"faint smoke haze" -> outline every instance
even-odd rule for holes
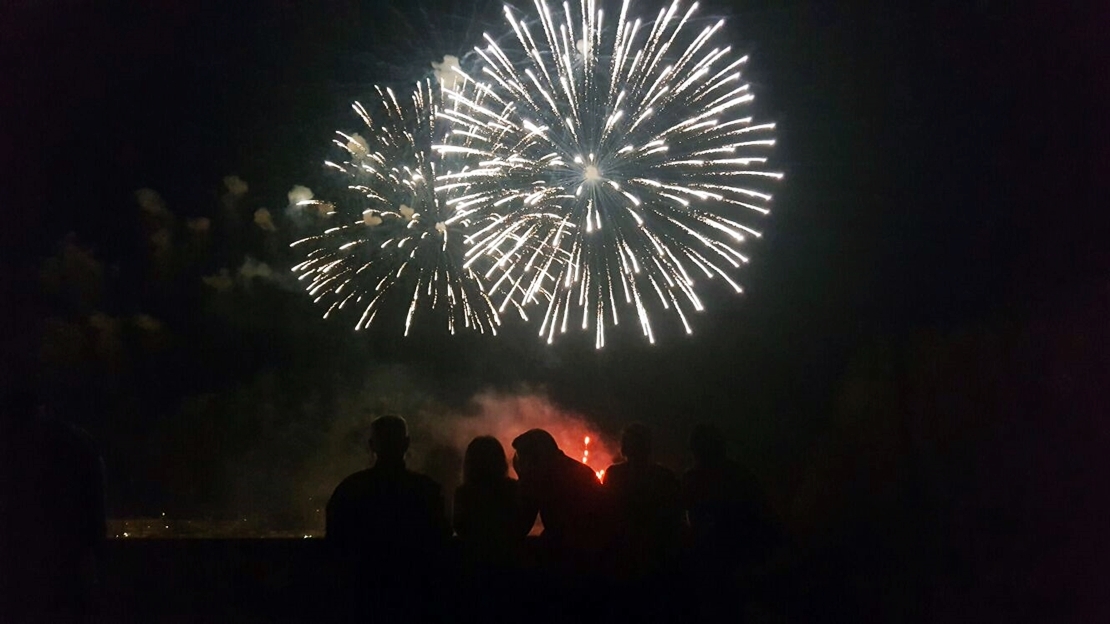
[[[455,488],[461,481],[462,460],[467,446],[474,437],[491,434],[501,441],[511,464],[513,454],[512,439],[529,429],[542,428],[550,432],[567,455],[579,461],[583,460],[584,438],[590,436],[588,464],[595,471],[606,468],[615,460],[616,454],[604,438],[601,430],[581,415],[558,407],[541,390],[523,389],[517,392],[482,391],[472,397],[464,409],[454,409],[429,400],[415,409],[393,409],[381,404],[382,395],[344,400],[340,409],[295,478],[296,485],[288,489],[293,508],[298,509],[308,530],[322,530],[326,501],[335,487],[345,476],[369,466],[372,460],[367,447],[369,423],[380,414],[397,413],[408,421],[412,442],[406,461],[410,468],[428,474],[441,484],[449,504]],[[233,474],[250,475],[251,480],[259,474],[238,464]],[[360,402],[379,403],[379,407],[360,411],[355,405]],[[411,396],[402,402],[412,402]]]

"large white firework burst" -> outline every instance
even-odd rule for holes
[[[325,317],[346,309],[353,309],[357,330],[368,326],[387,305],[405,311],[404,332],[407,336],[419,311],[441,309],[452,334],[461,327],[496,333],[500,320],[473,269],[463,266],[464,246],[462,233],[470,224],[465,210],[459,211],[457,204],[468,185],[436,184],[446,174],[439,154],[431,150],[432,138],[437,129],[440,87],[426,81],[418,83],[409,101],[399,100],[391,89],[377,88],[379,98],[370,111],[357,102],[352,106],[365,124],[365,135],[339,132],[335,142],[347,155],[340,163],[328,161],[324,164],[347,177],[349,193],[345,201],[335,203],[307,200],[301,204],[315,204],[334,223],[321,233],[294,242],[292,246],[307,249],[307,258],[293,268],[317,302],[327,306]]]
[[[774,144],[774,123],[756,123],[749,111],[753,95],[739,72],[748,59],[715,42],[724,20],[700,27],[693,25],[697,4],[685,8],[676,0],[649,21],[629,17],[630,0],[624,0],[615,19],[592,0],[557,7],[535,0],[535,16],[525,16],[506,6],[504,12],[512,33],[500,39],[485,35],[486,45],[477,49],[478,67],[464,67],[466,88],[445,89],[443,115],[455,128],[434,150],[468,157],[476,170],[499,181],[501,192],[487,192],[469,204],[487,218],[468,235],[467,266],[480,265],[501,299],[499,309],[517,303],[542,307],[540,334],[549,341],[569,327],[593,328],[597,348],[604,346],[606,324],[616,325],[630,313],[650,342],[655,340],[651,310],[671,311],[690,333],[689,312],[704,309],[697,288],[703,280],[719,278],[741,293],[732,273],[749,260],[739,245],[759,232],[745,223],[766,214],[771,197],[764,185],[783,176],[767,167],[767,152]]]

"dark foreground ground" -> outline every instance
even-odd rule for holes
[[[314,622],[330,620],[323,605],[330,572],[323,539],[120,539],[110,540],[92,606],[93,622]],[[763,600],[744,600],[740,591],[743,584],[736,583],[737,592],[725,592],[723,604],[714,610],[729,621],[737,621],[745,612],[751,621],[813,621],[809,608],[799,602],[792,607],[782,602],[779,587]],[[621,621],[622,609],[611,588],[598,586],[594,595],[582,602],[581,617],[556,617],[557,621]],[[669,621],[692,621],[696,608],[676,590],[672,601],[663,589],[663,597],[655,590],[655,599],[665,601],[677,616],[655,615]],[[532,612],[525,614],[504,612],[503,621],[524,619],[529,622],[549,621],[548,613]],[[842,597],[828,604],[830,620],[843,619],[847,604]],[[821,583],[811,583],[804,602],[812,603],[816,591],[828,593]],[[449,613],[447,621],[468,620],[464,612]],[[552,604],[553,613],[561,605]]]
[[[877,565],[878,552],[854,548],[851,554],[794,557],[773,573],[729,582],[710,618],[704,605],[695,604],[679,592],[664,587],[652,589],[652,598],[669,612],[653,611],[659,619],[636,617],[641,621],[686,621],[811,622],[869,622],[1104,621],[1110,612],[1098,589],[1100,573],[1093,570],[1064,592],[1046,593],[1040,582],[1031,585],[1028,571],[1009,566],[988,575],[961,572],[961,567],[922,567],[929,554],[922,551],[920,560],[892,559]],[[92,606],[93,622],[328,622],[322,603],[329,576],[322,539],[121,539],[110,541]],[[629,621],[612,591],[599,587],[594,601],[584,601],[580,612],[553,621]],[[523,621],[529,624],[553,620],[535,611],[527,613],[498,612],[499,621]],[[448,610],[448,621],[465,621],[465,613]]]
[[[93,603],[94,622],[255,622],[295,620],[289,607],[295,606],[298,613],[307,613],[312,597],[305,589],[312,574],[323,567],[324,542],[318,539],[123,539],[109,541]]]

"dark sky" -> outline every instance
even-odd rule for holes
[[[569,401],[628,414],[690,411],[787,413],[773,426],[789,429],[827,406],[845,363],[860,345],[924,328],[960,328],[1067,306],[1089,288],[1104,288],[1107,265],[1108,92],[1106,8],[1001,1],[840,3],[823,1],[704,3],[705,11],[732,16],[729,35],[753,55],[750,73],[762,115],[780,124],[776,159],[786,175],[751,266],[741,276],[746,296],[713,300],[691,340],[672,336],[651,350],[631,336],[595,355],[587,340],[527,351],[531,381],[547,381]],[[279,206],[293,183],[317,184],[332,129],[350,125],[348,103],[376,81],[405,83],[445,53],[462,53],[487,22],[498,23],[499,3],[409,1],[395,8],[371,1],[297,2],[293,0],[98,2],[4,2],[0,12],[0,170],[4,172],[2,240],[12,301],[24,301],[33,290],[35,269],[65,233],[73,230],[108,262],[123,255],[135,188],[155,187],[179,216],[201,215],[213,208],[222,176],[235,172],[251,184],[251,194]],[[464,340],[437,353],[445,370],[475,357]],[[14,305],[8,333],[17,334],[27,320]]]
[[[1101,164],[1105,164],[1105,57],[1098,34],[1107,21],[1103,10],[982,1],[930,2],[908,10],[897,3],[772,2],[710,3],[706,10],[732,16],[730,35],[753,54],[751,74],[765,115],[779,121],[783,144],[778,156],[789,176],[767,229],[775,240],[760,256],[762,268],[809,282],[821,271],[824,294],[874,308],[890,308],[867,299],[895,287],[903,306],[925,320],[969,317],[1069,274],[1078,279],[1097,251],[1091,218]],[[4,2],[2,62],[5,170],[11,199],[34,204],[11,208],[28,227],[6,229],[5,240],[40,246],[67,227],[111,229],[105,223],[124,196],[142,184],[155,187],[177,207],[200,202],[220,176],[235,170],[265,193],[282,194],[293,181],[316,175],[329,130],[346,122],[348,101],[376,81],[406,82],[435,55],[458,51],[488,24],[498,25],[498,3],[411,2],[398,9],[353,0],[318,4],[270,1],[235,3],[195,2]]]

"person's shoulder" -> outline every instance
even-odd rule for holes
[[[339,495],[348,495],[353,494],[366,487],[367,483],[372,479],[372,469],[365,469],[360,471],[353,473],[344,478],[336,487],[332,497]]]
[[[626,462],[621,462],[610,465],[605,472],[605,483],[608,484],[614,480],[618,481],[624,479],[627,475],[629,468]]]
[[[722,466],[722,476],[732,483],[747,486],[757,482],[755,475],[743,463],[729,459]]]
[[[595,472],[592,468],[587,465],[568,457],[570,464],[572,464],[577,478],[591,485],[600,485]]]
[[[519,492],[519,481],[508,477],[496,481],[485,483],[462,483],[455,490],[455,499],[466,498],[472,497],[476,498],[510,496],[516,496]]]
[[[677,482],[679,478],[674,471],[667,467],[657,463],[650,465],[650,474],[658,481]]]
[[[735,474],[747,472],[747,468],[743,463],[731,458],[726,458],[721,464],[722,470],[731,473]]]
[[[720,480],[715,471],[711,468],[694,466],[688,469],[684,472],[680,478],[680,484],[683,489],[694,491],[701,491],[707,489],[713,489]]]
[[[627,472],[628,468],[627,462],[620,462],[610,465],[606,470],[606,475],[619,474],[623,474]]]
[[[441,485],[429,476],[415,471],[406,471],[405,475],[410,485],[425,491],[438,493],[442,491]]]
[[[489,489],[494,492],[502,493],[507,492],[514,492],[518,490],[520,484],[517,480],[507,476],[495,480],[489,484]]]

